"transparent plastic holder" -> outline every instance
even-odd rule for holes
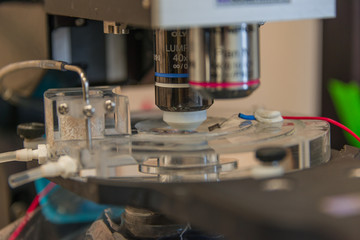
[[[81,148],[87,137],[87,118],[84,112],[85,103],[83,99],[83,93],[81,88],[69,88],[65,89],[51,89],[45,92],[44,97],[46,129],[46,134],[47,142],[53,152],[59,153],[68,152],[68,149],[78,146]],[[114,136],[131,135],[131,127],[129,107],[128,97],[120,94],[120,87],[92,87],[89,92],[89,103],[93,108],[92,116],[90,118],[91,140],[99,140]]]
[[[319,165],[328,162],[330,158],[330,128],[328,123],[323,121],[286,121],[274,124],[265,124],[254,121],[245,121],[233,117],[228,119],[216,118],[210,118],[195,131],[185,132],[171,129],[160,120],[146,120],[135,125],[139,133],[129,136],[128,142],[108,139],[99,146],[99,152],[97,169],[99,178],[114,178],[122,180],[168,182],[217,181],[248,177],[252,168],[262,163],[255,158],[256,150],[263,147],[274,146],[284,147],[287,151],[287,157],[281,164],[286,172],[298,170]]]

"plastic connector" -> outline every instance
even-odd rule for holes
[[[16,150],[16,160],[19,161],[25,162],[30,161],[34,159],[37,159],[37,154],[34,152],[37,150],[27,149]]]
[[[63,178],[67,178],[69,177],[78,171],[78,163],[75,159],[68,156],[63,156],[61,157],[60,157],[57,163],[62,170],[61,174],[60,174]]]
[[[16,160],[18,161],[27,162],[33,160],[38,160],[39,164],[43,164],[47,161],[48,157],[48,149],[46,144],[40,144],[39,146],[38,144],[38,149],[34,150],[30,149],[25,149],[17,150],[16,153]]]
[[[44,164],[48,159],[48,145],[44,144],[40,144],[39,146],[38,144],[38,148],[39,149],[35,150],[37,155],[38,163],[40,164]]]
[[[66,178],[72,175],[77,172],[78,168],[78,165],[76,160],[68,156],[61,156],[58,160],[57,162],[50,162],[41,166],[40,167],[42,176],[45,177],[52,177],[61,176],[64,178]]]
[[[78,164],[77,160],[72,158],[68,156],[61,156],[57,162],[50,162],[40,166],[40,167],[28,170],[20,173],[14,174],[10,176],[8,181],[10,186],[14,188],[41,178],[46,177],[53,177],[62,176],[64,179],[71,176],[78,172]]]

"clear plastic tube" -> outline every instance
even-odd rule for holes
[[[0,163],[11,162],[11,161],[15,161],[17,160],[16,156],[16,152],[14,151],[10,152],[0,153]]]
[[[43,174],[41,167],[39,167],[37,168],[31,169],[26,171],[14,174],[9,177],[8,182],[11,187],[14,188],[36,180],[42,177],[44,177]]]
[[[18,173],[11,175],[8,180],[9,184],[12,188],[15,188],[22,185],[44,177],[53,177],[60,176],[67,177],[77,172],[78,170],[77,160],[74,159],[68,156],[62,156],[55,162],[50,162],[40,166],[41,167],[31,169]]]

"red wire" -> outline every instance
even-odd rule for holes
[[[37,194],[27,210],[25,215],[22,221],[11,235],[9,238],[9,240],[15,240],[20,234],[28,222],[30,218],[31,213],[36,210],[36,209],[39,205],[40,200],[50,192],[56,185],[55,183],[51,182],[38,194]]]
[[[332,119],[323,117],[301,117],[287,116],[283,116],[284,119],[293,120],[321,120],[326,121],[341,128],[353,136],[356,140],[360,142],[360,137],[347,127],[344,125]]]

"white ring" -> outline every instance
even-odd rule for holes
[[[190,86],[190,84],[186,83],[181,84],[180,82],[179,84],[173,83],[163,83],[155,82],[155,86],[166,88],[189,88]]]

